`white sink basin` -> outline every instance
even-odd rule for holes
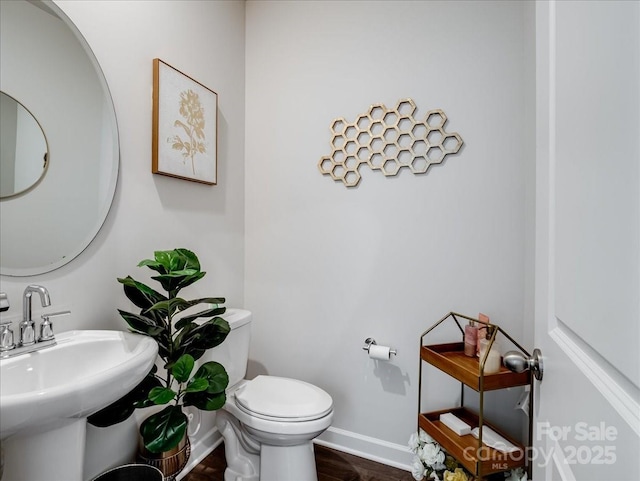
[[[0,440],[18,432],[26,430],[46,430],[48,425],[64,419],[85,418],[123,396],[139,383],[148,373],[156,358],[158,350],[157,343],[150,337],[126,332],[102,330],[103,331],[77,330],[56,334],[57,345],[35,352],[0,360]]]

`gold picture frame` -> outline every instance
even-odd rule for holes
[[[164,175],[210,185],[217,185],[217,113],[218,97],[217,93],[156,57],[153,61],[153,109],[152,132],[152,173]]]

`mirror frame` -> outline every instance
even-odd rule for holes
[[[119,134],[114,102],[103,71],[87,41],[73,22],[63,11],[63,10],[50,0],[24,0],[34,4],[38,4],[58,17],[70,30],[81,45],[94,69],[99,82],[104,94],[108,112],[107,116],[111,127],[113,146],[113,157],[109,170],[109,177],[105,192],[107,201],[100,208],[95,221],[84,237],[74,245],[64,257],[46,265],[25,268],[3,267],[0,261],[0,275],[12,277],[25,277],[38,275],[53,271],[68,264],[79,256],[90,245],[104,225],[113,204],[119,176],[120,166],[120,149]]]

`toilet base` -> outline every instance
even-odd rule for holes
[[[224,440],[225,456],[227,467],[224,474],[224,481],[260,481],[260,448],[259,444],[245,436],[241,429],[239,421],[230,414],[222,409],[216,412],[216,425]]]
[[[297,440],[295,444],[285,443],[279,446],[264,443],[264,438],[256,431],[243,426],[235,417],[223,409],[216,412],[216,425],[224,439],[227,466],[224,476],[224,481],[318,481],[312,440],[301,440],[296,435],[291,438]],[[267,435],[276,439],[278,436]]]
[[[262,444],[261,447],[260,481],[318,481],[316,469],[314,450],[312,441],[309,441],[302,444],[291,446],[275,446]]]

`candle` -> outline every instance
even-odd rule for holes
[[[501,364],[501,356],[499,352],[493,349],[490,349],[487,355],[484,367],[484,374],[491,374],[499,372]],[[484,353],[481,353],[481,360],[482,358]]]

